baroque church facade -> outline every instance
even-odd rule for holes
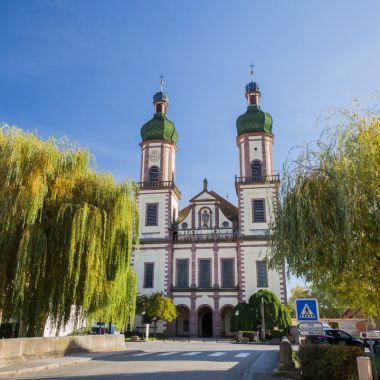
[[[274,140],[272,129],[272,117],[260,109],[261,92],[257,83],[252,80],[246,87],[247,111],[236,120],[237,134],[236,140],[241,170],[235,180],[238,203],[237,207],[209,188],[205,179],[202,191],[191,199],[186,207],[179,209],[181,194],[175,182],[177,142],[178,136],[174,123],[167,118],[168,98],[162,90],[153,96],[154,116],[141,128],[141,166],[138,199],[140,214],[140,248],[133,253],[134,268],[137,274],[139,294],[163,293],[172,299],[178,310],[178,317],[175,322],[158,324],[158,331],[173,336],[232,336],[231,321],[235,306],[241,302],[248,301],[250,296],[261,289],[272,290],[282,302],[286,303],[286,280],[284,270],[278,271],[267,268],[266,255],[270,248],[268,238],[269,228],[278,193],[279,177],[273,170],[272,147]],[[142,326],[143,316],[136,316],[136,327]]]

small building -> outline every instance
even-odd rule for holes
[[[274,292],[282,302],[286,302],[286,281],[283,267],[280,271],[269,269],[266,258],[269,248],[268,241],[270,226],[279,188],[279,175],[273,171],[272,147],[274,140],[271,115],[262,111],[259,104],[261,93],[257,82],[251,81],[245,88],[248,109],[236,120],[237,134],[236,141],[240,162],[239,175],[234,178],[238,204],[234,205],[209,187],[206,178],[200,192],[191,199],[186,207],[180,208],[181,193],[176,183],[176,159],[178,136],[174,123],[167,118],[169,99],[162,90],[153,96],[154,115],[141,129],[141,168],[138,198],[140,213],[140,249],[132,254],[138,281],[138,293],[148,295],[154,292],[162,292],[172,298],[180,314],[175,322],[161,325],[158,330],[170,335],[189,336],[233,336],[230,323],[234,308],[239,302],[248,301],[249,297],[260,289],[268,289]],[[137,315],[136,326],[141,326],[141,318]]]

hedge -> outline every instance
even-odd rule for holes
[[[365,355],[362,349],[358,347],[334,345],[325,345],[307,344],[299,348],[298,355],[302,374],[301,379],[306,380],[358,380],[358,374],[356,357]]]

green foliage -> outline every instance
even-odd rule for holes
[[[299,347],[298,356],[301,368],[302,376],[301,378],[307,380],[324,380],[328,379],[335,380],[354,380],[358,379],[357,365],[356,358],[363,355],[362,349],[357,347],[333,345],[327,345],[307,344]]]
[[[363,116],[350,112],[342,112],[339,117],[338,121],[332,120],[334,127],[326,129],[320,139],[313,145],[307,146],[295,160],[286,164],[282,176],[281,193],[272,227],[271,265],[281,267],[285,258],[290,273],[304,277],[306,281],[312,283],[322,292],[327,291],[342,304],[347,304],[359,308],[372,317],[380,316],[380,173],[380,127],[378,115]]]
[[[136,312],[139,314],[144,311],[147,318],[152,319],[169,321],[170,322],[176,319],[178,313],[176,307],[171,298],[165,297],[163,293],[154,293],[149,296],[145,295],[138,295],[136,301]]]
[[[276,328],[280,330],[286,330],[291,324],[291,319],[286,306],[282,304],[274,293],[268,290],[261,289],[250,297],[249,302],[252,312],[252,320],[255,331],[262,323],[261,308],[261,304],[263,301],[264,306],[265,326],[267,331],[272,331]]]
[[[40,335],[48,316],[60,327],[73,317],[77,320],[85,316],[90,321],[94,319],[111,320],[119,326],[123,325],[128,316],[134,316],[136,288],[135,274],[131,266],[131,254],[133,239],[137,238],[138,224],[138,210],[134,189],[126,182],[117,184],[110,174],[99,174],[95,171],[93,158],[87,150],[78,148],[64,140],[41,140],[37,135],[4,125],[0,130],[0,303],[4,318],[19,321],[21,334],[31,336]]]
[[[301,298],[314,298],[318,300],[319,310],[319,314],[321,318],[340,318],[345,311],[349,308],[349,304],[345,306],[340,303],[338,299],[329,292],[328,289],[326,291],[322,291],[318,289],[313,285],[310,287],[296,287],[291,290],[291,295],[288,302],[287,307],[291,317],[296,318],[295,307],[295,300]]]
[[[291,319],[288,311],[285,305],[282,304],[273,292],[262,289],[251,296],[248,303],[239,303],[235,308],[235,309],[232,327],[236,330],[257,331],[262,324],[261,305],[262,299],[264,304],[264,313],[266,330],[273,331],[275,328],[279,330],[286,330],[291,324]],[[237,309],[239,313],[238,317],[234,316]]]

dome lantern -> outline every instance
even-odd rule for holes
[[[161,74],[160,81],[160,91],[154,94],[153,99],[154,108],[155,112],[152,119],[145,123],[141,129],[141,136],[143,141],[150,140],[165,140],[176,144],[178,139],[178,134],[175,127],[174,123],[166,117],[167,108],[169,103],[168,97],[163,91],[163,77]]]

